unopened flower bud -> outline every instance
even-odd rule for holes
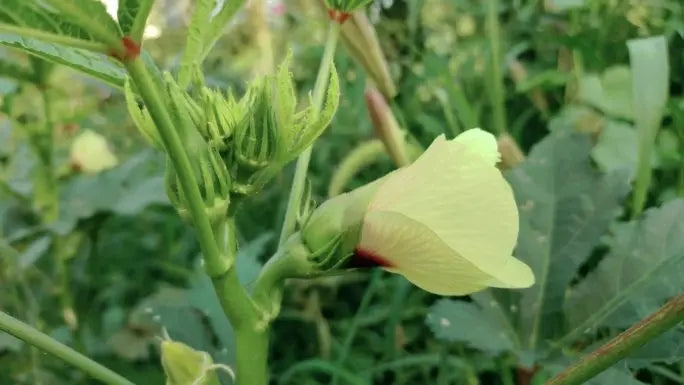
[[[351,16],[348,21],[343,24],[341,31],[341,36],[345,46],[350,55],[362,65],[367,74],[376,86],[388,100],[392,99],[397,93],[397,89],[391,76],[387,60],[382,50],[374,27],[364,12],[360,11],[356,11]]]
[[[161,361],[166,377],[166,385],[220,385],[219,379],[215,371],[216,366],[208,353],[195,350],[184,344],[176,341],[164,340],[161,344]]]
[[[395,118],[393,113],[383,96],[377,89],[370,87],[365,91],[366,101],[366,105],[369,112],[376,136],[382,141],[386,149],[392,160],[397,167],[407,166],[410,162],[406,149],[405,133],[403,132]]]
[[[166,78],[168,95],[171,102],[171,110],[177,129],[188,155],[197,184],[204,202],[207,214],[212,222],[216,222],[225,218],[228,208],[231,183],[231,178],[226,165],[221,158],[217,148],[208,144],[202,136],[197,123],[203,120],[192,117],[198,113],[185,91],[181,90],[171,77],[167,74]],[[183,218],[188,218],[187,203],[174,168],[169,159],[167,163],[165,182],[167,193],[171,201]]]
[[[247,111],[238,125],[235,138],[235,155],[240,168],[245,168],[250,174],[267,166],[273,160],[277,147],[277,141],[278,129],[275,109],[273,105],[272,90],[267,78],[260,78],[250,86],[247,96]]]

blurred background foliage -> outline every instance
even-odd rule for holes
[[[521,206],[521,234],[517,254],[533,266],[539,284],[521,294],[489,291],[456,300],[441,299],[411,287],[404,279],[378,271],[290,283],[281,317],[275,324],[271,355],[273,384],[538,384],[586,350],[632,324],[684,287],[683,203],[675,197],[684,195],[684,4],[678,0],[502,0],[494,15],[502,34],[492,37],[486,0],[376,0],[368,9],[399,92],[389,104],[415,145],[425,147],[438,135],[454,136],[465,129],[480,126],[499,133],[506,129],[529,158],[507,174]],[[139,135],[128,116],[121,91],[67,69],[6,49],[0,49],[0,307],[141,384],[163,384],[157,344],[164,331],[174,338],[211,353],[216,361],[231,364],[234,355],[232,331],[199,265],[198,247],[191,230],[172,210],[163,190],[163,160]],[[295,79],[302,93],[312,88],[327,24],[318,0],[251,1],[212,51],[204,66],[207,83],[223,89],[245,90],[247,79],[272,67],[291,50]],[[627,40],[664,34],[669,49],[669,97],[651,161],[653,177],[645,206],[663,206],[630,223],[629,183],[636,175],[640,137],[634,123],[640,108],[635,105]],[[337,167],[352,150],[374,137],[364,97],[367,80],[363,68],[343,49],[339,50],[335,60],[342,82],[342,99],[334,122],[314,148],[310,172],[313,195],[321,203]],[[249,286],[263,261],[274,251],[292,176],[290,167],[259,196],[243,204],[238,214],[240,279]],[[595,384],[684,384],[684,333],[681,326],[594,380]],[[91,384],[82,374],[4,334],[0,334],[0,384]],[[191,1],[157,0],[146,33],[145,47],[163,68],[177,68],[191,7]],[[393,170],[389,156],[383,154],[357,173],[346,188],[358,186]],[[107,146],[93,156],[73,143],[86,131],[106,137]],[[497,77],[503,77],[504,122],[498,121],[493,94]],[[492,38],[501,47],[500,64],[491,66]],[[39,175],[48,172],[55,183],[46,185]],[[46,146],[53,146],[51,159],[41,158]],[[98,163],[110,151],[108,163]]]

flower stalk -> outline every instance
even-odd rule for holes
[[[283,246],[289,237],[295,232],[297,215],[299,210],[306,182],[306,177],[311,157],[313,144],[303,151],[298,158],[297,161],[291,189],[279,241],[279,247]],[[313,95],[313,107],[317,113],[321,111],[330,74],[330,69],[333,63],[334,56],[339,38],[341,26],[338,22],[331,20],[324,50],[315,84]]]

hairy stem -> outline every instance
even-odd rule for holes
[[[684,293],[671,300],[657,311],[617,336],[595,351],[581,359],[576,363],[546,382],[545,385],[576,385],[581,384],[599,374],[610,366],[624,358],[636,349],[673,327],[684,320]]]
[[[189,158],[182,143],[162,97],[159,93],[143,61],[139,57],[124,63],[150,113],[179,178],[180,184],[188,203],[188,208],[197,231],[200,245],[205,261],[206,272],[211,276],[220,276],[232,267],[233,262],[221,254],[214,237],[212,226],[205,212],[205,208]]]
[[[57,341],[26,324],[3,312],[0,312],[0,330],[4,331],[36,347],[61,359],[79,369],[87,373],[94,378],[111,385],[135,385],[134,383],[67,346]]]
[[[283,224],[279,241],[279,247],[284,245],[287,240],[295,231],[297,215],[300,207],[301,200],[305,185],[313,145],[302,152],[297,161],[285,217]],[[340,33],[340,24],[331,19],[328,35],[316,80],[313,95],[313,108],[320,113],[322,107],[326,88],[329,80],[330,68],[332,64]]]

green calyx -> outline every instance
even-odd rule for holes
[[[201,134],[201,128],[205,122],[202,116],[202,111],[186,92],[180,88],[169,74],[165,74],[164,78],[166,83],[170,109],[180,135],[192,164],[194,174],[199,185],[200,193],[205,205],[205,210],[212,223],[219,223],[226,217],[230,200],[231,177],[227,168],[220,156],[218,149],[208,144]],[[180,183],[170,160],[167,164],[165,185],[170,199],[181,215],[188,218],[187,203],[180,187]]]
[[[325,4],[328,9],[342,12],[349,13],[366,6],[372,2],[372,0],[324,0]]]
[[[381,179],[353,191],[333,198],[325,202],[311,214],[300,230],[302,242],[309,251],[308,260],[318,273],[328,273],[341,269],[353,253],[359,242],[363,220],[369,204],[381,183]]]
[[[195,350],[186,345],[176,341],[164,340],[161,344],[161,361],[166,377],[166,385],[220,385],[219,379],[215,371],[215,366],[211,357],[208,353]]]

